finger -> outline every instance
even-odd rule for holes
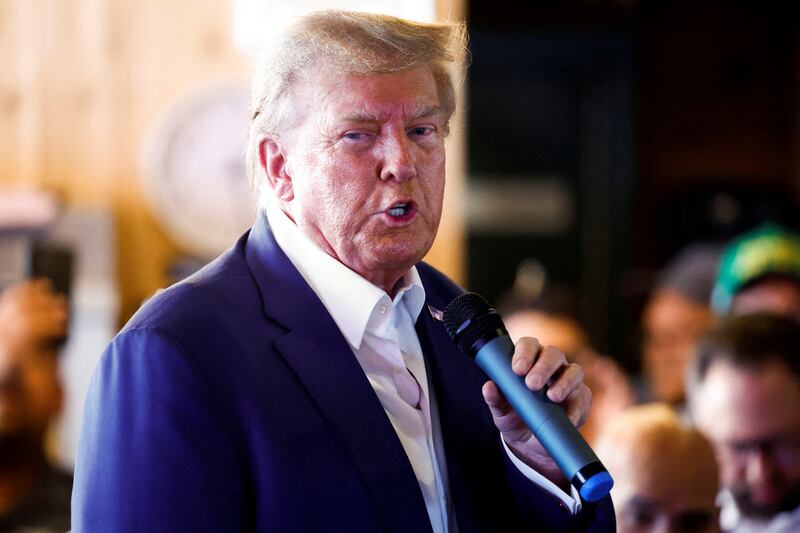
[[[526,375],[534,365],[542,349],[541,345],[537,339],[529,337],[521,337],[515,345],[515,351],[512,360],[512,368],[515,374],[522,376]]]
[[[46,313],[50,314],[55,313],[62,314],[68,310],[68,301],[65,295],[48,290],[37,294],[27,302],[28,306],[33,312]]]
[[[564,407],[566,415],[573,424],[579,428],[585,423],[590,411],[592,396],[592,392],[586,385],[582,385],[575,390],[561,405]]]
[[[502,393],[493,381],[487,381],[482,388],[482,393],[485,401],[493,417],[498,418],[505,416],[511,412],[512,408]]]
[[[43,334],[47,336],[55,338],[62,337],[67,333],[68,321],[68,313],[62,309],[56,309],[51,312],[43,322]]]
[[[530,430],[512,408],[502,393],[494,382],[490,381],[483,385],[482,391],[485,401],[491,412],[495,425],[504,436],[507,442],[523,442],[530,438],[531,434]]]
[[[563,366],[567,365],[566,355],[559,349],[553,346],[549,346],[542,350],[534,365],[527,374],[525,380],[526,386],[533,390],[540,390]]]
[[[579,365],[573,363],[561,367],[551,380],[547,393],[548,398],[555,403],[560,403],[566,399],[570,394],[583,384],[584,373],[583,368]]]

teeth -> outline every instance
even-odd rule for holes
[[[388,210],[388,213],[390,216],[397,217],[401,216],[405,214],[407,208],[406,204],[400,204],[394,207],[393,207]]]

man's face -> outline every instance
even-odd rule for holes
[[[683,382],[686,367],[693,354],[697,340],[713,324],[713,314],[708,307],[692,301],[675,291],[665,290],[656,293],[648,303],[643,316],[644,339],[643,350],[643,367],[648,384],[657,400],[674,403],[682,400],[684,395]]]
[[[800,506],[800,408],[800,381],[782,364],[776,361],[759,368],[748,369],[738,368],[724,361],[717,361],[708,369],[705,379],[692,399],[692,411],[698,427],[712,441],[720,464],[722,485],[731,491],[741,512],[747,516],[767,518],[779,512]]]
[[[667,500],[659,495],[635,494],[624,500],[615,499],[618,533],[714,533],[719,531],[719,512],[714,503],[714,495],[698,495],[694,484],[690,484],[685,487],[689,491],[673,494]]]
[[[614,442],[604,442],[603,459],[615,479],[615,485],[612,493],[617,517],[617,526],[620,533],[654,533],[658,532],[709,533],[718,531],[719,515],[715,501],[718,489],[717,468],[713,454],[706,443],[696,440],[688,446],[685,436],[675,434],[671,440],[664,435],[663,430],[645,435],[618,435]]]
[[[277,142],[285,161],[283,167],[266,164],[279,179],[275,192],[299,228],[329,254],[373,283],[384,286],[387,272],[403,272],[422,259],[432,245],[440,220],[444,190],[446,117],[441,109],[436,83],[428,65],[395,73],[333,76],[326,72],[296,82],[291,99],[295,112],[287,131]]]

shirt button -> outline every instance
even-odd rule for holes
[[[387,307],[385,305],[381,305],[379,308],[381,314],[385,314]]]

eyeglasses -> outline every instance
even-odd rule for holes
[[[739,464],[745,464],[755,454],[768,457],[777,464],[783,466],[795,466],[800,464],[800,436],[786,435],[773,438],[743,442],[729,443],[723,446],[721,452],[724,459]]]

